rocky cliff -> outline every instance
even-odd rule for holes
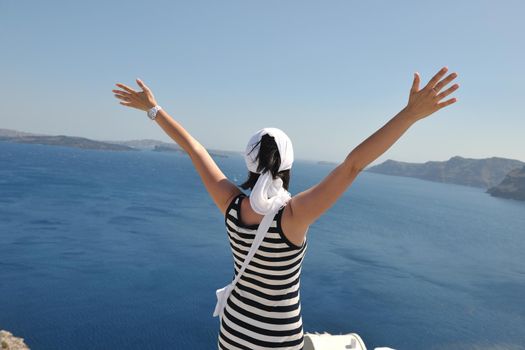
[[[493,196],[516,199],[525,201],[525,166],[521,167],[523,168],[515,169],[508,173],[501,183],[488,189],[486,192]]]
[[[13,334],[5,330],[0,330],[0,349],[3,350],[28,350],[30,349],[24,342],[23,338],[20,338],[13,336]]]
[[[498,185],[507,175],[512,170],[523,167],[525,163],[521,161],[498,157],[479,159],[466,158],[458,156],[455,156],[446,161],[430,161],[423,163],[412,163],[388,160],[378,165],[365,169],[365,171],[382,174],[413,177],[436,182],[451,183],[476,187],[487,188]]]

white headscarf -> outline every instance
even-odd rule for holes
[[[278,148],[281,161],[278,171],[291,169],[294,159],[294,155],[291,140],[283,131],[277,128],[263,128],[256,132],[250,139],[246,148],[244,157],[248,170],[252,172],[261,174],[258,179],[250,194],[250,203],[253,210],[261,215],[273,214],[291,199],[290,193],[284,188],[282,179],[278,177],[274,180],[269,170],[262,174],[257,171],[258,164],[255,160],[260,148],[260,142],[255,149],[254,147],[261,139],[263,135],[268,134],[274,138]]]

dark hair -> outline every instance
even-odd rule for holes
[[[287,191],[288,189],[290,178],[290,169],[285,170],[278,172],[281,160],[278,148],[274,138],[267,134],[262,136],[260,141],[256,143],[250,151],[249,154],[260,144],[259,152],[254,160],[258,161],[257,171],[262,172],[270,171],[273,178],[280,177],[283,182],[283,186]],[[260,175],[260,174],[249,171],[248,178],[240,187],[244,189],[248,189],[252,190],[256,183]]]

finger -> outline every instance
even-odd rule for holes
[[[457,77],[457,73],[454,72],[454,73],[449,74],[449,75],[434,86],[434,90],[437,92],[438,92],[445,86]]]
[[[116,85],[120,87],[130,93],[136,93],[136,91],[127,86],[123,84],[117,83]]]
[[[454,84],[454,85],[442,92],[436,96],[438,100],[440,100],[449,95],[453,92],[459,88],[459,84]]]
[[[130,106],[132,106],[132,103],[128,102],[120,102],[121,105]]]
[[[420,77],[418,72],[415,72],[414,75],[413,83],[411,88],[411,92],[413,93],[419,91]]]
[[[425,87],[425,89],[432,89],[436,84],[445,74],[448,70],[448,68],[446,67],[444,67],[439,71],[435,75],[428,83]]]
[[[138,84],[143,90],[144,91],[149,91],[149,89],[141,80],[137,78],[136,80]]]
[[[445,101],[438,104],[438,109],[440,109],[456,102],[457,100],[457,98],[452,98],[450,99],[449,99]]]
[[[123,100],[128,101],[129,101],[132,99],[130,98],[129,97],[116,94],[115,93],[115,97],[116,97]]]
[[[120,95],[127,96],[131,96],[131,94],[127,92],[120,90],[112,90],[112,92],[113,92]]]

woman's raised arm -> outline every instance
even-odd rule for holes
[[[227,178],[204,147],[184,129],[182,125],[173,119],[164,109],[158,111],[155,120],[166,133],[182,148],[188,153],[208,192],[223,215],[224,215],[229,204],[232,198],[241,192],[238,187]],[[116,97],[122,100],[120,104],[130,107],[146,111],[157,105],[155,98],[151,90],[139,79],[136,81],[143,91],[136,91],[129,87],[123,84],[118,83],[115,85],[119,87],[123,90],[113,90]]]
[[[415,74],[407,106],[377,131],[365,140],[349,153],[345,160],[319,183],[293,197],[289,203],[291,207],[290,232],[305,232],[308,226],[312,223],[331,207],[351,184],[359,173],[369,164],[390,148],[411,125],[442,108],[456,102],[456,97],[441,101],[447,96],[456,90],[460,86],[456,84],[444,90],[445,86],[457,77],[457,73],[452,73],[442,80],[448,69],[444,67],[433,77],[423,89],[419,88],[420,78],[418,73]],[[294,241],[301,242],[301,237],[294,237]]]
[[[442,108],[456,102],[457,98],[451,98],[442,102],[442,100],[458,88],[460,84],[455,84],[444,91],[440,92],[445,86],[457,77],[456,73],[449,74],[446,78],[442,79],[449,69],[444,66],[427,84],[423,89],[419,89],[420,79],[419,73],[415,73],[409,96],[408,105],[384,126],[355,148],[348,156],[349,159],[358,170],[362,170],[369,164],[376,159],[392,146],[400,137],[413,123],[430,115]]]

